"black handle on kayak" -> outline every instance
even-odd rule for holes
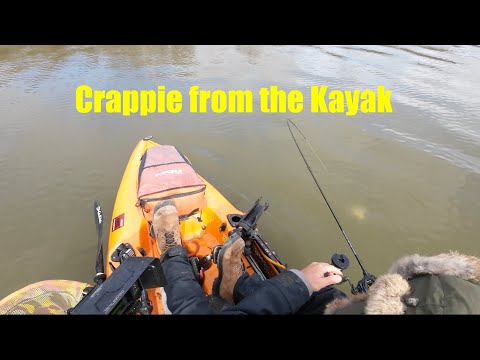
[[[253,207],[238,221],[237,227],[242,228],[242,235],[247,235],[251,238],[254,234],[253,233],[257,225],[258,221],[261,216],[269,207],[269,203],[265,202],[264,204],[260,204],[261,196],[255,203]]]

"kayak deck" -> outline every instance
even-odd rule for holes
[[[155,239],[150,236],[150,224],[142,214],[142,209],[137,206],[137,195],[138,173],[142,156],[149,147],[160,145],[151,140],[141,140],[135,148],[130,158],[118,190],[113,212],[105,267],[107,277],[113,272],[110,263],[116,268],[119,264],[112,261],[111,256],[122,243],[131,245],[135,252],[135,256],[141,256],[142,248],[145,256],[160,257],[161,255]],[[233,228],[226,216],[230,214],[244,214],[237,209],[219,192],[206,180],[202,177],[206,185],[205,194],[207,205],[200,214],[194,215],[180,222],[180,233],[183,245],[189,255],[201,258],[212,253],[213,247],[223,244],[229,233]],[[218,274],[217,266],[212,263],[211,267],[203,273],[202,288],[207,295],[211,294],[214,280]],[[153,307],[153,314],[164,314],[160,288],[148,290],[148,295]],[[244,262],[247,272],[254,273],[253,268],[244,257]]]

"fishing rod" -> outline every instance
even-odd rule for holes
[[[344,237],[347,243],[355,257],[363,273],[363,277],[358,283],[355,289],[351,283],[352,291],[353,293],[362,292],[366,292],[369,286],[373,284],[375,280],[375,276],[367,272],[352,244],[345,231],[328,200],[306,159],[292,131],[290,124],[291,123],[298,131],[310,146],[317,157],[318,157],[305,136],[295,123],[289,119],[287,119],[287,125],[294,141],[315,183],[326,203],[328,207]]]

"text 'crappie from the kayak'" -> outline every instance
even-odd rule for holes
[[[158,86],[156,90],[95,90],[87,85],[81,85],[76,88],[76,107],[77,111],[84,114],[91,113],[117,113],[126,116],[137,114],[144,116],[155,113],[177,113],[184,111],[183,104],[184,95],[178,90],[166,90],[164,86]],[[336,89],[330,90],[327,85],[321,86],[311,86],[309,90],[309,110],[313,113],[343,113],[347,116],[353,116],[359,113],[392,113],[391,99],[392,91],[386,90],[384,86],[378,86],[376,90],[367,89],[363,90],[340,90]],[[196,86],[190,86],[187,97],[189,101],[188,111],[192,113],[205,113],[209,112],[218,113],[252,113],[254,109],[254,98],[252,90],[203,90]],[[260,88],[258,92],[258,111],[265,113],[299,113],[304,111],[304,93],[299,90],[282,90],[275,86]]]

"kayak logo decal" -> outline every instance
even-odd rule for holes
[[[155,173],[155,177],[160,176],[170,175],[174,175],[183,174],[183,171],[180,169],[173,169],[171,170],[166,170],[156,174]]]
[[[112,220],[112,232],[124,226],[124,213],[122,213],[122,214],[116,217]]]
[[[102,220],[103,218],[101,208],[102,207],[98,206],[96,208],[98,220],[99,220],[99,224],[102,224]]]

